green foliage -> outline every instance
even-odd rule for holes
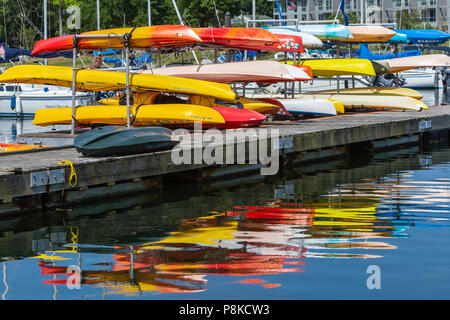
[[[347,14],[346,12],[347,19],[348,17],[349,24],[360,23],[360,16],[357,14],[352,12],[348,12]],[[337,18],[340,22],[340,23],[344,25],[345,23],[344,16],[343,18],[342,12],[339,11]],[[329,16],[328,14],[327,20],[332,20],[335,18],[335,14],[330,14]]]
[[[403,12],[399,11],[396,12],[396,19],[397,25],[399,29],[418,29],[422,28],[422,19],[420,13],[416,10],[403,10]],[[431,27],[432,30],[435,27]]]

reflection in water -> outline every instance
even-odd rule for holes
[[[258,184],[236,188],[233,192],[223,191],[190,199],[128,209],[120,213],[108,211],[102,216],[73,218],[64,225],[49,227],[45,236],[33,240],[33,256],[26,259],[35,259],[40,271],[40,282],[46,286],[66,285],[72,274],[66,269],[71,265],[77,265],[82,270],[81,286],[103,288],[103,295],[139,295],[147,293],[170,294],[207,292],[211,286],[212,276],[227,277],[220,285],[249,285],[255,288],[266,289],[283,288],[286,280],[269,276],[298,273],[302,277],[308,277],[305,268],[313,258],[355,259],[381,259],[400,248],[390,240],[397,238],[408,238],[409,229],[416,227],[449,227],[450,179],[446,178],[450,169],[450,162],[420,163],[420,157],[407,155],[386,160],[393,166],[389,174],[384,171],[388,164],[378,161],[362,167],[325,172],[269,184]],[[322,189],[317,193],[312,183],[320,176]],[[449,149],[440,153],[442,159],[448,159]],[[366,174],[362,177],[355,174],[361,171]],[[327,187],[328,180],[337,182]],[[400,171],[396,166],[409,168]],[[310,186],[309,192],[301,186]],[[385,168],[379,172],[373,168]],[[72,215],[78,211],[73,207]]]

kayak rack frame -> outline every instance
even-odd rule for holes
[[[116,38],[120,38],[124,40],[125,55],[126,63],[126,93],[127,115],[127,127],[130,128],[131,127],[130,114],[130,92],[129,69],[130,65],[129,60],[130,46],[130,42],[132,34],[135,28],[128,33],[124,34],[93,35],[81,35],[75,34],[73,37],[73,67],[72,90],[72,112],[71,131],[71,135],[75,135],[75,121],[76,99],[76,61],[77,55],[79,51],[78,40],[81,39],[99,39]]]

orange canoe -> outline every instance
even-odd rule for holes
[[[190,45],[201,41],[198,35],[189,27],[180,25],[161,25],[157,26],[130,28],[122,28],[93,31],[81,33],[78,35],[119,35],[129,33],[133,30],[130,42],[131,48],[168,47],[181,47]],[[50,52],[69,50],[73,49],[73,35],[66,35],[57,37],[36,41],[32,54],[33,55]],[[80,49],[92,50],[106,48],[119,49],[124,48],[123,38],[86,38],[84,39],[79,39],[78,45]]]

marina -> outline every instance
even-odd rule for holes
[[[429,7],[418,14],[410,10],[393,11],[392,21],[381,22],[385,8],[352,3],[330,1],[318,11],[333,10],[311,21],[301,12],[314,11],[309,1],[242,1],[231,4],[166,0],[156,3],[145,0],[125,4],[118,0],[113,5],[96,0],[82,1],[73,4],[42,1],[43,16],[30,14],[20,0],[4,2],[0,44],[0,265],[2,299],[59,300],[188,300],[449,299],[448,252],[450,187],[450,59],[448,21],[442,10],[435,24],[428,23]],[[16,4],[22,18],[7,26],[5,12],[13,12]],[[143,21],[142,3],[146,2],[148,21]],[[119,21],[112,10],[124,12]],[[72,14],[64,27],[63,17]]]

